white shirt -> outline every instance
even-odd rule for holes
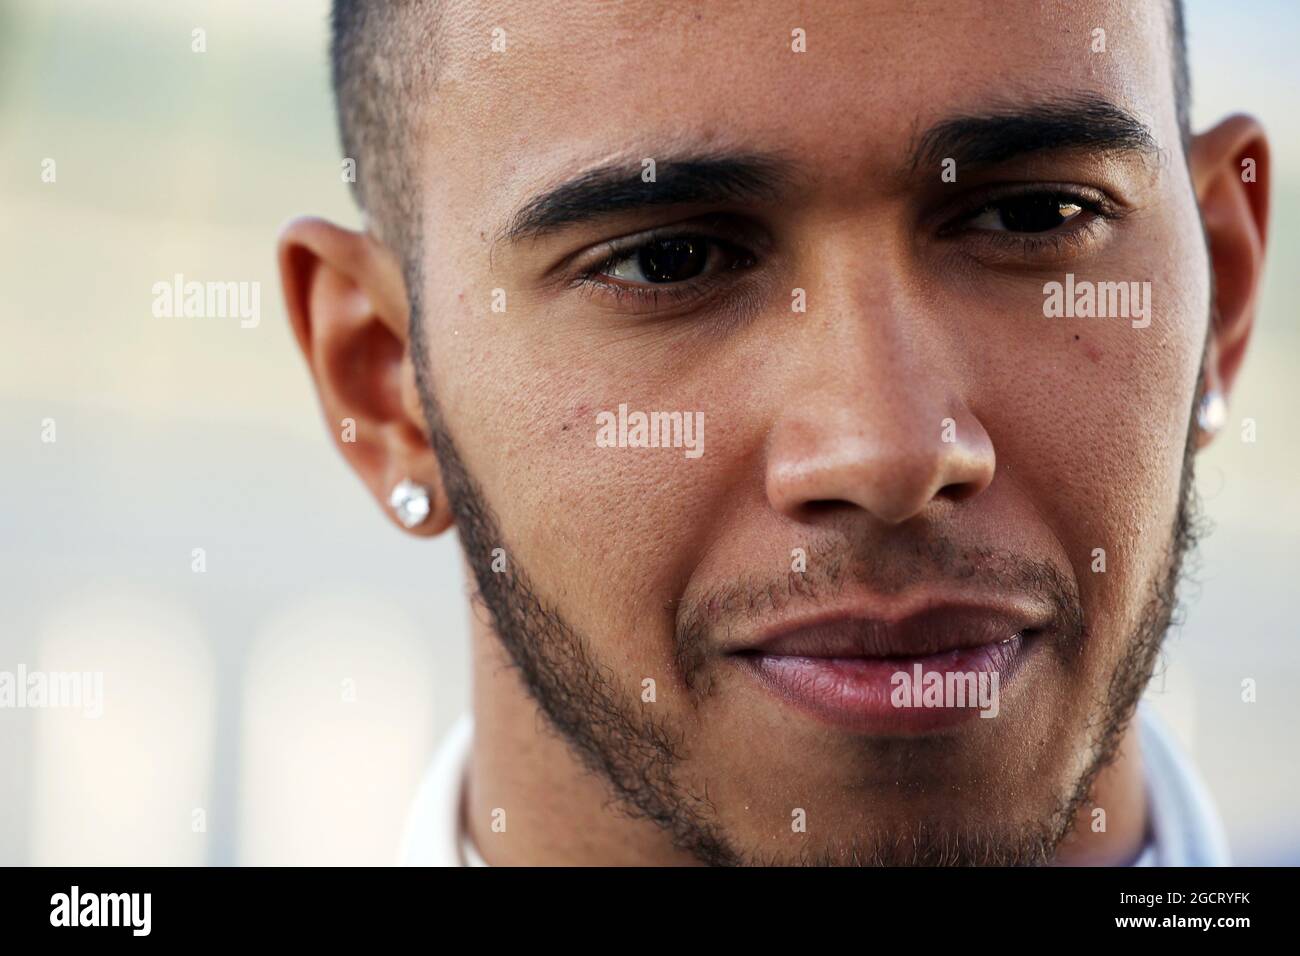
[[[1162,721],[1146,706],[1138,706],[1139,735],[1147,790],[1150,838],[1133,866],[1227,866],[1229,861],[1226,837],[1205,785]],[[407,819],[399,856],[399,864],[411,866],[486,866],[463,825],[463,786],[473,739],[472,719],[466,714],[453,725],[420,784]]]

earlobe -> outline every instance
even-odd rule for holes
[[[1260,124],[1249,116],[1235,115],[1193,139],[1190,155],[1190,166],[1209,251],[1214,283],[1213,320],[1210,347],[1207,351],[1206,392],[1213,381],[1225,402],[1230,394],[1249,342],[1262,272],[1267,231],[1270,163],[1267,140]]]
[[[407,298],[397,258],[371,235],[344,229],[319,219],[297,219],[282,229],[278,254],[284,298],[293,331],[314,382],[329,429],[338,448],[394,523],[417,535],[436,535],[451,525],[450,509],[443,494],[437,460],[430,446],[419,406],[406,393],[413,378],[407,338]],[[420,522],[411,522],[411,508],[399,511],[391,503],[395,488],[405,480],[428,490],[428,509]]]
[[[1215,340],[1211,338],[1205,356],[1205,368],[1195,411],[1195,448],[1199,450],[1209,445],[1227,422],[1227,399],[1218,372],[1220,363]]]

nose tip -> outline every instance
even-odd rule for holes
[[[886,525],[898,525],[919,515],[935,500],[963,501],[981,493],[992,481],[996,458],[988,435],[972,417],[954,431],[962,436],[947,442],[938,426],[930,437],[913,428],[849,432],[807,426],[789,429],[772,444],[767,477],[767,495],[774,508],[792,517],[803,517],[810,508],[838,504],[861,508]]]

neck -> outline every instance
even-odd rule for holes
[[[1139,745],[1139,727],[1135,716],[1123,732],[1115,760],[1099,773],[1091,789],[1090,798],[1079,807],[1072,829],[1058,850],[1056,864],[1072,866],[1120,866],[1129,864],[1139,855],[1145,843],[1148,829],[1148,811],[1145,790],[1145,780]]]

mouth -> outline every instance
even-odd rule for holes
[[[1047,632],[1051,617],[1044,608],[933,605],[907,616],[889,619],[846,613],[784,623],[727,652],[765,690],[802,714],[830,726],[857,733],[881,736],[905,736],[935,732],[970,722],[998,717],[1003,695],[1033,657]]]

